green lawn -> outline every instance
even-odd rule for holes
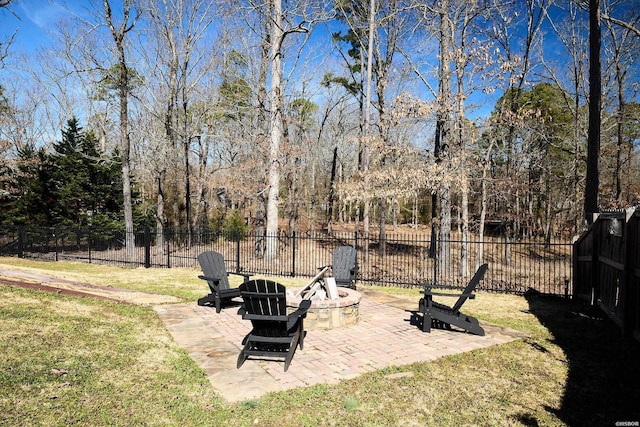
[[[71,297],[3,285],[0,281],[0,426],[137,425],[202,426],[308,426],[577,425],[614,425],[615,421],[640,421],[639,353],[637,344],[621,342],[618,330],[596,310],[575,303],[536,296],[523,297],[482,293],[466,307],[469,314],[528,333],[531,338],[424,363],[393,367],[330,386],[320,385],[267,395],[263,398],[230,405],[222,402],[194,361],[175,343],[151,308],[111,303],[95,299]],[[194,300],[206,294],[206,285],[197,278],[198,271],[189,269],[148,270],[120,268],[69,262],[50,263],[0,257],[0,269],[22,270],[100,285],[149,291]],[[415,298],[418,291],[378,287],[374,289]],[[287,286],[296,284],[305,279],[281,279]],[[392,373],[407,373],[395,378]]]

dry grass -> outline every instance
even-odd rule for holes
[[[172,295],[187,300],[193,300],[203,295],[206,290],[206,283],[197,278],[198,270],[191,268],[158,269],[132,268],[116,268],[106,265],[67,261],[57,262],[39,261],[0,257],[0,269],[7,270],[25,271],[30,273],[96,285],[150,292],[165,295]]]
[[[151,309],[31,291],[0,285],[0,414],[1,425],[143,425],[318,426],[531,425],[612,425],[617,421],[640,421],[640,391],[636,378],[640,377],[637,346],[620,340],[618,329],[591,308],[562,300],[531,295],[521,296],[482,293],[464,305],[469,314],[528,333],[531,338],[441,359],[434,362],[392,367],[331,386],[323,385],[270,394],[262,398],[233,405],[223,405],[196,364],[174,342]],[[126,269],[76,263],[43,263],[1,258],[0,269],[15,269],[102,285],[160,292],[191,299],[202,296],[207,290],[194,269],[148,270]],[[414,289],[371,287],[376,290],[418,300],[420,294]],[[305,279],[277,278],[287,286],[299,286]]]

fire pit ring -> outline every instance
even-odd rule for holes
[[[322,300],[313,300],[310,308],[304,321],[304,326],[306,330],[325,330],[343,327],[353,325],[357,323],[359,319],[359,305],[362,294],[353,289],[339,287],[338,292],[339,298],[335,300],[328,299]],[[289,295],[287,297],[287,304],[289,312],[295,311],[299,306],[302,298]]]

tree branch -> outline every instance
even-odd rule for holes
[[[608,14],[602,13],[601,12],[601,17],[605,20],[607,20],[628,30],[634,33],[639,37],[640,37],[640,28],[636,27],[630,23],[610,16]]]

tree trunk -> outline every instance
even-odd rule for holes
[[[164,247],[164,227],[165,223],[164,210],[165,205],[164,200],[164,194],[162,186],[163,176],[159,174],[156,178],[157,188],[157,195],[156,218],[156,249],[158,253],[163,253]]]
[[[186,77],[189,59],[186,58],[183,65],[184,67],[181,80],[182,92],[182,117],[183,121],[182,126],[182,136],[185,173],[184,177],[185,201],[185,218],[187,233],[187,248],[190,248],[192,243],[192,222],[191,199],[190,159],[191,135],[189,128],[188,99],[186,84]]]
[[[127,32],[131,30],[132,26],[129,22],[130,5],[129,0],[123,1],[123,18],[121,24],[117,30],[112,21],[112,13],[109,0],[103,0],[107,24],[110,29],[115,45],[117,53],[117,60],[120,67],[120,72],[118,78],[119,112],[119,127],[120,153],[122,165],[123,192],[125,232],[125,241],[126,255],[129,260],[133,260],[135,253],[135,241],[132,206],[131,186],[130,153],[130,140],[128,118],[129,72],[124,49],[124,40]]]
[[[451,124],[452,97],[451,76],[451,67],[450,63],[453,45],[452,34],[452,25],[449,14],[449,0],[442,0],[440,4],[440,54],[439,77],[439,104],[438,121],[440,125],[440,151],[439,162],[447,166],[450,162]],[[439,244],[438,263],[440,273],[448,274],[450,267],[451,213],[451,190],[449,180],[445,179],[439,190],[439,201],[440,205],[439,220]]]
[[[487,184],[486,186],[488,172],[490,167],[491,159],[491,153],[494,143],[494,139],[492,137],[484,159],[483,165],[481,187],[481,209],[479,221],[479,234],[478,238],[479,242],[478,251],[478,260],[477,262],[478,266],[484,263],[484,235],[487,206]]]
[[[284,36],[282,24],[283,16],[281,0],[272,0],[271,52],[271,106],[268,181],[267,220],[266,230],[267,234],[266,250],[265,255],[267,259],[274,260],[277,254],[277,248],[279,193],[280,169],[279,159],[280,153],[280,146],[283,138],[282,81],[281,46]]]
[[[468,244],[469,238],[469,216],[468,207],[469,189],[467,177],[462,177],[463,180],[461,188],[461,236],[460,265],[460,275],[466,278],[469,274]]]
[[[367,187],[370,158],[369,147],[369,139],[372,133],[370,120],[372,76],[373,70],[373,52],[375,25],[375,0],[370,0],[368,37],[367,59],[366,74],[366,85],[364,109],[364,122],[362,150],[362,169],[365,179],[365,188]],[[371,201],[367,198],[364,202],[363,222],[364,240],[364,259],[368,261],[369,249],[370,211]]]
[[[337,152],[338,148],[334,147],[333,155],[331,172],[328,199],[328,210],[327,231],[330,235],[332,232],[333,216],[335,184],[336,173],[337,161]]]
[[[456,116],[457,122],[459,151],[462,165],[464,165],[463,176],[460,177],[461,181],[461,186],[460,190],[461,194],[460,219],[458,225],[461,231],[460,270],[459,272],[462,277],[467,277],[469,273],[468,246],[469,236],[469,213],[468,209],[469,199],[469,181],[467,175],[466,143],[465,120],[465,82],[464,78],[465,68],[464,64],[456,58],[456,68],[457,80],[456,84],[457,92],[457,112]],[[465,51],[466,25],[465,23],[462,33],[459,49]]]
[[[619,208],[622,204],[622,156],[624,144],[623,129],[625,117],[624,81],[620,58],[616,54],[616,81],[618,89],[618,107],[616,133],[617,138],[616,145],[615,183],[615,198]]]
[[[600,150],[601,117],[600,113],[601,105],[601,67],[600,58],[601,38],[600,15],[600,0],[589,0],[589,15],[590,19],[589,32],[589,114],[587,158],[584,204],[584,216],[588,223],[592,222],[592,214],[598,212],[599,172],[599,166],[598,161]]]
[[[206,184],[207,177],[208,153],[209,153],[210,137],[204,136],[198,136],[197,140],[198,144],[198,159],[199,157],[195,194],[197,194],[196,208],[193,213],[193,222],[194,226],[199,227],[208,226],[208,187]]]
[[[159,159],[163,163],[161,172],[158,179],[158,198],[157,215],[162,224],[163,229],[168,226],[165,213],[165,203],[164,190],[166,175],[166,168],[165,163],[174,152],[177,146],[176,130],[177,122],[176,117],[178,57],[176,45],[172,32],[167,29],[163,33],[168,46],[168,57],[167,62],[169,78],[167,84],[167,90],[166,109],[164,113],[164,124],[166,140],[166,159]],[[174,221],[178,220],[177,204],[174,202]]]
[[[257,86],[257,133],[256,144],[262,146],[268,138],[269,133],[270,121],[268,115],[268,86],[268,71],[270,62],[271,34],[271,29],[269,16],[270,12],[268,10],[263,16],[261,23],[265,35],[262,41],[260,51],[260,61]],[[264,191],[258,191],[256,202],[256,241],[254,249],[255,253],[258,258],[264,258],[266,250],[266,241],[267,207],[268,201]],[[267,186],[266,176],[262,175],[259,181],[261,184],[261,189]],[[266,169],[265,164],[269,163],[267,158],[260,157],[261,165],[261,169]]]

